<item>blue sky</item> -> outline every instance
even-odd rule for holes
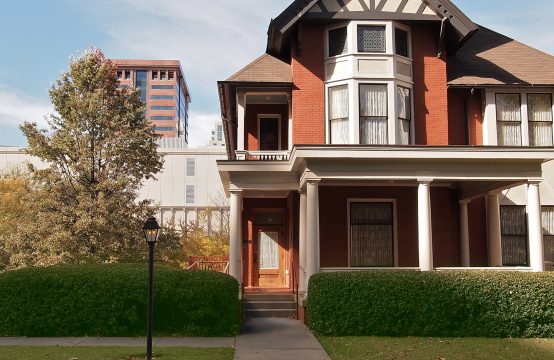
[[[48,97],[48,87],[67,68],[69,57],[91,46],[100,47],[109,58],[180,59],[192,93],[190,136],[192,146],[205,145],[209,139],[209,131],[219,116],[219,108],[216,81],[224,79],[264,52],[267,27],[271,18],[276,16],[293,0],[47,0],[18,0],[4,2],[0,16],[0,117],[0,145],[23,146],[27,143],[17,127],[24,121],[44,122],[43,117],[52,112]],[[554,55],[554,38],[551,34],[551,20],[554,15],[554,0],[453,0],[473,21]]]

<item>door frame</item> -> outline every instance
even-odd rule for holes
[[[258,146],[258,150],[261,150],[261,119],[276,119],[278,124],[278,151],[282,150],[281,131],[282,133],[281,126],[281,115],[279,114],[258,114],[257,117],[257,132]]]
[[[252,223],[252,244],[249,260],[249,268],[250,266],[252,276],[251,283],[253,287],[259,287],[259,242],[258,233],[261,231],[273,231],[279,233],[279,245],[284,255],[282,267],[280,263],[282,287],[286,287],[286,272],[288,268],[290,271],[290,254],[288,234],[288,223],[287,212],[285,208],[255,208],[252,213],[253,217],[258,213],[280,213],[282,217],[282,223],[278,225],[257,225]]]

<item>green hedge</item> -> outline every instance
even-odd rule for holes
[[[143,264],[112,264],[108,265],[87,265],[26,269],[0,274],[0,336],[144,336],[146,331],[147,287],[147,266]],[[238,331],[239,317],[238,282],[228,275],[213,272],[180,270],[164,266],[156,266],[154,282],[154,334],[158,336],[233,336]]]
[[[312,330],[323,335],[344,336],[348,335],[462,337],[554,337],[554,273],[534,273],[478,271],[427,272],[372,271],[317,274],[310,279],[307,315]]]

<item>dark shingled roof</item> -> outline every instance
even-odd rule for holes
[[[255,60],[233,75],[228,78],[225,82],[246,82],[269,83],[292,83],[292,79],[291,66],[288,64],[268,54],[263,54]]]
[[[515,85],[554,86],[554,56],[543,52],[484,27],[480,26],[479,29],[455,55],[448,58],[448,84],[452,86],[478,86]]]

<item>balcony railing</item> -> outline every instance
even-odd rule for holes
[[[290,157],[290,151],[251,151],[247,150],[241,151],[238,150],[235,152],[237,160],[260,161],[288,161]]]

